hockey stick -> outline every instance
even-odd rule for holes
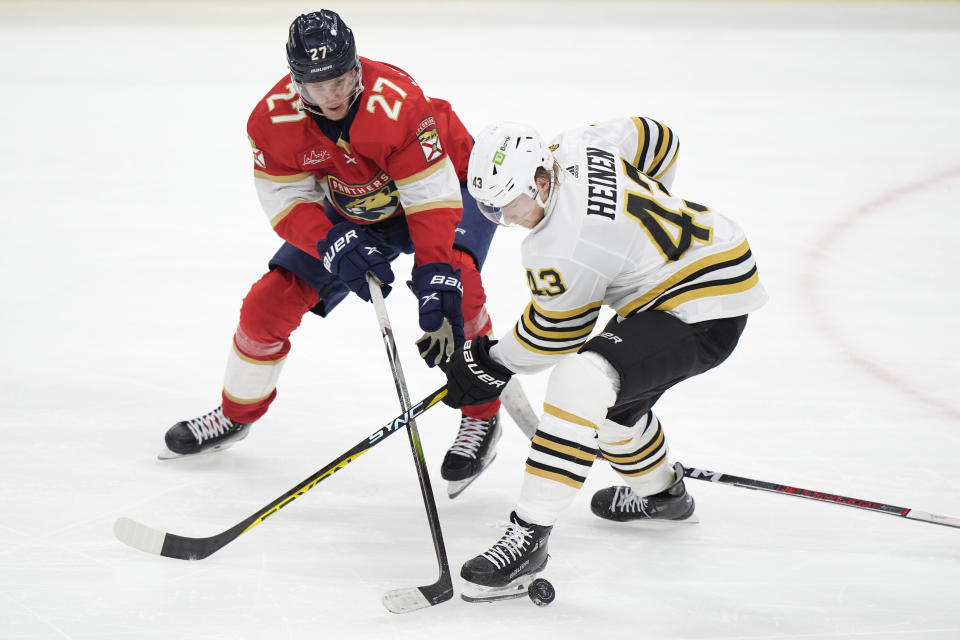
[[[441,531],[439,519],[423,451],[415,421],[411,419],[406,424],[421,491],[440,571],[438,580],[434,584],[392,590],[384,594],[382,600],[384,606],[393,613],[404,613],[432,606],[451,599],[453,595],[452,579]],[[368,273],[367,281],[401,406],[404,411],[409,411],[410,401],[393,334],[379,282]]]
[[[910,508],[891,505],[863,499],[816,491],[765,481],[736,476],[683,465],[685,477],[722,484],[726,484],[748,489],[765,491],[857,508],[928,523],[956,528],[960,528],[960,518],[919,511]],[[525,426],[521,426],[522,429],[526,432]]]
[[[508,382],[500,396],[501,402],[516,425],[528,439],[532,439],[538,426],[539,418],[533,410],[523,388],[515,375]]]
[[[119,518],[114,524],[114,534],[122,542],[139,550],[167,557],[186,560],[199,560],[207,557],[231,542],[333,474],[440,402],[447,392],[446,388],[442,387],[408,409],[315,473],[272,502],[229,529],[209,537],[194,537],[182,536],[162,531],[125,517]]]
[[[764,491],[862,509],[923,522],[956,528],[960,528],[960,519],[926,512],[916,511],[911,508],[890,505],[873,501],[805,489],[766,481],[747,478],[696,468],[685,468],[684,475],[689,478],[723,484],[727,484],[743,488]]]

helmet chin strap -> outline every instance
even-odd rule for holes
[[[356,67],[356,81],[352,96],[347,105],[348,110],[358,99],[363,92],[362,75],[362,67],[359,62]],[[300,102],[302,109],[309,112],[322,117],[326,117],[318,105],[315,105],[307,101],[302,94]]]
[[[541,199],[539,188],[537,192],[537,196],[535,199],[535,203],[540,207],[546,210],[548,205],[551,201],[554,194],[554,183],[553,176],[551,176],[547,198],[544,200]]]

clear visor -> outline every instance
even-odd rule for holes
[[[297,92],[304,103],[311,106],[318,106],[318,98],[324,98],[346,100],[352,93],[354,97],[362,91],[360,69],[356,67],[338,77],[319,82],[305,83],[299,81],[291,74],[291,79]]]
[[[501,208],[492,205],[481,201],[477,201],[477,204],[480,211],[486,218],[499,225],[504,226],[509,226],[504,223],[503,218],[503,214]]]
[[[511,227],[516,226],[529,215],[530,205],[535,201],[525,194],[521,194],[512,199],[501,207],[497,207],[487,202],[477,201],[478,207],[483,215],[500,226]]]

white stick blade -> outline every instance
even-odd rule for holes
[[[382,600],[384,607],[390,612],[399,614],[406,613],[429,607],[432,605],[419,589],[414,587],[392,590],[383,595]]]
[[[538,427],[539,419],[533,410],[523,388],[515,376],[505,386],[500,398],[508,413],[515,423],[528,438],[532,439]]]
[[[912,510],[904,517],[911,519],[957,528],[960,528],[960,518],[958,518],[919,511]]]
[[[121,517],[114,523],[114,534],[116,538],[127,545],[145,552],[160,555],[166,533],[162,532],[125,517]]]

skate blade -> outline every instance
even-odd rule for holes
[[[486,603],[527,597],[529,585],[539,576],[539,572],[525,575],[502,587],[486,587],[466,581],[460,596],[462,600],[472,603]]]
[[[695,513],[688,518],[681,520],[657,519],[637,519],[621,521],[609,520],[602,518],[600,519],[619,525],[625,525],[653,530],[664,529],[670,529],[681,526],[696,524],[700,522],[699,518]]]
[[[165,447],[158,453],[157,458],[159,460],[168,460],[184,458],[193,458],[219,452],[229,448],[239,440],[234,440],[219,444],[199,452],[188,454],[178,454]]]
[[[463,480],[455,481],[448,481],[447,489],[449,499],[453,499],[457,497],[485,471],[496,458],[496,452],[486,462],[477,474]]]

